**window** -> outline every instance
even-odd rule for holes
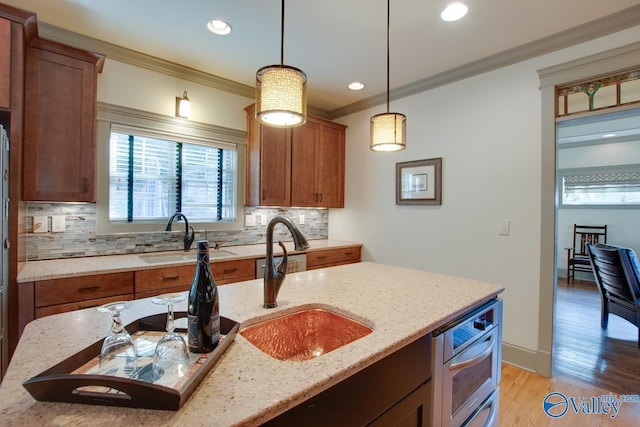
[[[182,212],[193,222],[234,222],[236,217],[237,157],[236,145],[206,141],[196,141],[152,131],[113,125],[111,129],[109,148],[109,221],[164,221],[176,212]]]
[[[561,177],[562,205],[567,206],[631,206],[640,207],[640,166],[621,169],[603,168],[595,168],[591,170],[581,172],[566,170],[558,172]]]

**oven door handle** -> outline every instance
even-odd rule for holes
[[[495,338],[495,334],[491,334],[490,340],[486,341],[486,348],[476,355],[468,359],[454,362],[455,358],[449,367],[449,371],[456,371],[461,370],[478,363],[490,355],[494,350]],[[472,347],[479,345],[480,344],[474,344]]]

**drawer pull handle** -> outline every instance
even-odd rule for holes
[[[328,257],[325,255],[320,255],[316,257],[319,259],[325,259]]]
[[[164,276],[163,274],[162,279],[164,281],[172,281],[177,280],[181,277],[179,275],[169,276]]]
[[[239,268],[228,268],[230,269],[225,269],[223,270],[223,274],[228,274],[233,273],[239,270],[237,269]]]
[[[95,286],[91,286],[78,288],[78,291],[93,291],[98,289],[101,287],[98,285],[93,285]]]
[[[345,256],[346,254],[348,256],[353,254],[353,252],[345,252]]]

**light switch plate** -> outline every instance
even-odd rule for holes
[[[247,214],[246,216],[245,214],[245,225],[248,226],[255,226],[256,224],[256,219],[255,215],[251,214]]]
[[[66,220],[64,215],[56,215],[52,216],[52,232],[64,232],[65,230],[66,224]]]
[[[33,219],[33,232],[36,233],[44,233],[48,232],[48,217],[46,216],[34,216]]]
[[[261,215],[261,225],[265,226],[267,225],[267,221],[268,219],[267,215]]]
[[[305,223],[305,218],[304,214],[299,214],[299,223],[300,225],[304,225]]]
[[[503,236],[507,236],[510,235],[510,221],[508,220],[500,220],[499,223],[499,229],[498,234]]]

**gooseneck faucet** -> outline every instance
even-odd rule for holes
[[[287,272],[288,254],[284,245],[281,241],[277,242],[283,251],[283,256],[282,260],[278,265],[274,265],[273,252],[273,235],[275,226],[279,223],[283,224],[288,228],[292,235],[295,247],[295,250],[301,250],[309,248],[309,244],[298,228],[294,224],[290,219],[281,216],[277,216],[270,221],[267,227],[266,256],[264,280],[264,308],[273,308],[277,307],[276,298],[284,280]]]
[[[173,215],[172,215],[167,224],[165,231],[172,231],[172,224],[175,219],[183,219],[185,222],[184,247],[184,251],[188,252],[195,238],[195,233],[193,227],[189,226],[188,220],[186,216],[179,212],[177,212]]]

